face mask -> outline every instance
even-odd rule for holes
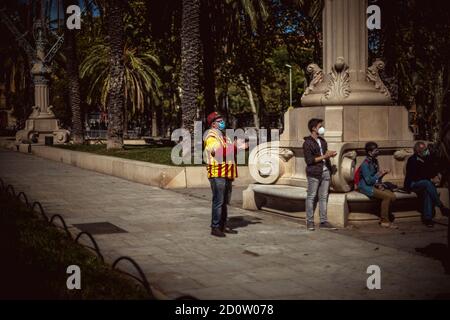
[[[427,149],[423,151],[422,156],[425,157],[429,156],[430,154],[429,150]]]
[[[379,155],[379,151],[378,150],[374,150],[373,152],[372,150],[371,157],[373,157],[374,158],[378,156]]]
[[[218,129],[222,131],[225,130],[226,126],[224,121],[222,121],[218,123]]]
[[[321,135],[323,135],[325,132],[325,128],[324,127],[320,127],[318,130],[318,134]]]

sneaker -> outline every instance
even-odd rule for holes
[[[399,227],[393,223],[389,222],[381,222],[380,225],[382,227],[392,229],[398,229]]]
[[[225,233],[224,233],[218,228],[212,228],[211,231],[211,235],[218,237],[224,237],[226,236]]]
[[[337,228],[328,222],[321,222],[320,225],[320,229],[333,230],[337,230]]]
[[[429,228],[435,227],[434,226],[434,221],[432,220],[425,220],[424,219],[423,224]]]
[[[307,229],[310,231],[314,231],[315,229],[315,227],[314,222],[307,222]]]
[[[225,233],[232,234],[236,234],[239,232],[235,230],[228,227],[224,227],[226,228],[222,228],[221,231]]]

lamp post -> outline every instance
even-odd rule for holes
[[[289,68],[289,88],[290,94],[289,107],[292,107],[292,66],[288,64],[284,65]]]

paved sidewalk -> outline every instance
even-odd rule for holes
[[[183,294],[189,294],[201,299],[406,299],[450,297],[450,275],[446,275],[441,261],[418,254],[414,248],[426,248],[430,243],[445,244],[446,227],[438,226],[431,232],[422,233],[417,224],[408,224],[410,230],[417,230],[409,248],[405,242],[399,249],[393,244],[404,235],[404,229],[389,231],[384,242],[365,236],[361,230],[322,231],[308,232],[300,224],[266,214],[231,208],[230,219],[240,233],[221,239],[209,236],[210,203],[206,200],[178,192],[156,188],[89,171],[30,155],[0,150],[0,177],[13,185],[17,191],[25,191],[32,200],[40,200],[48,213],[61,213],[69,224],[100,222],[109,222],[127,231],[127,233],[95,235],[100,247],[109,261],[120,255],[132,256],[141,266],[152,284],[173,298]],[[382,275],[381,290],[370,290],[366,289],[367,267],[373,264],[380,266]]]

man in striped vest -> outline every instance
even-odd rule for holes
[[[207,116],[207,123],[210,128],[207,132],[204,141],[204,154],[207,165],[207,173],[212,192],[212,211],[211,234],[218,237],[225,237],[225,233],[235,234],[238,232],[231,229],[226,226],[227,218],[227,205],[231,200],[232,182],[237,175],[236,155],[237,151],[237,145],[230,140],[225,134],[226,124],[220,113],[214,112]],[[246,148],[245,144],[239,148]]]

